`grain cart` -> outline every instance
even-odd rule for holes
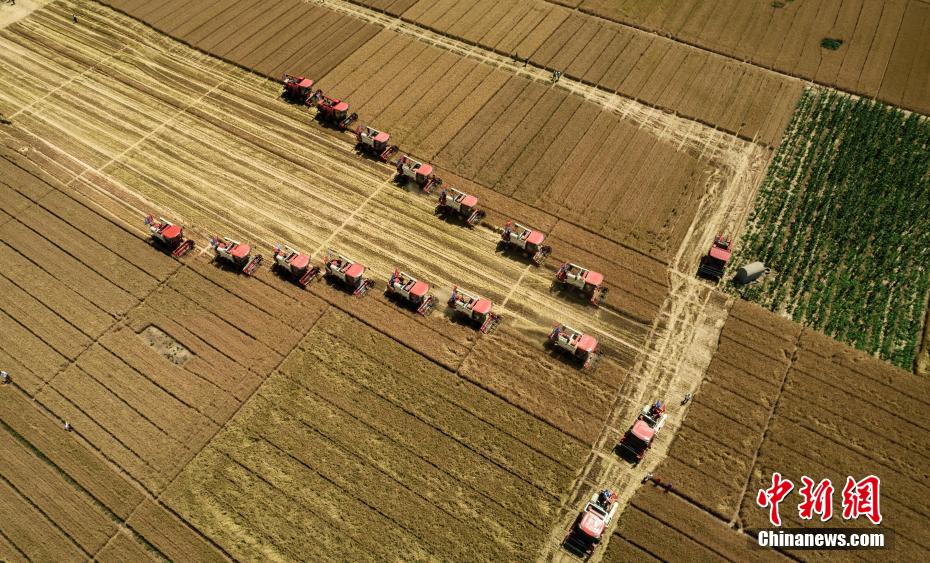
[[[606,489],[592,495],[585,507],[578,516],[562,542],[562,546],[570,552],[587,560],[594,552],[601,542],[604,533],[618,510],[617,494],[611,490]]]
[[[463,192],[453,187],[442,188],[439,193],[438,203],[435,212],[442,216],[450,214],[454,214],[461,218],[468,226],[472,227],[478,224],[486,215],[485,211],[477,209],[478,197]]]
[[[232,266],[241,269],[242,273],[250,277],[261,263],[263,259],[262,255],[257,254],[252,258],[250,245],[241,243],[232,239],[224,237],[222,241],[217,237],[213,237],[210,243],[215,251],[215,258]]]
[[[412,182],[419,186],[424,193],[430,193],[433,188],[442,185],[442,180],[433,174],[433,167],[429,164],[419,162],[406,155],[402,155],[397,161],[397,174],[396,179],[398,183]]]
[[[651,405],[646,405],[637,418],[618,444],[617,449],[621,455],[625,455],[631,457],[635,465],[639,463],[646,453],[651,447],[656,435],[663,427],[667,418],[666,407],[662,401],[658,400]]]
[[[405,272],[395,269],[389,278],[386,293],[390,296],[397,296],[410,306],[415,309],[418,314],[425,316],[431,312],[435,303],[435,299],[429,292],[429,285],[424,282],[418,280]]]
[[[318,120],[326,124],[341,130],[346,130],[357,118],[357,114],[353,113],[349,114],[349,104],[341,100],[329,97],[323,94],[322,90],[318,90],[312,97],[316,104]]]
[[[274,250],[273,256],[274,260],[273,268],[280,274],[284,275],[301,287],[306,287],[320,275],[322,269],[318,266],[312,266],[308,255],[302,254],[290,247],[278,245]]]
[[[463,315],[479,326],[479,331],[484,334],[491,334],[500,322],[502,318],[497,314],[492,312],[493,303],[489,300],[470,293],[455,286],[453,286],[448,305],[456,314]]]
[[[560,267],[556,274],[556,281],[562,285],[571,287],[581,291],[590,301],[594,306],[599,306],[600,302],[608,294],[608,288],[603,286],[603,275],[597,272],[591,271],[578,265],[571,263],[563,263]]]
[[[351,291],[354,296],[363,296],[374,284],[372,280],[364,277],[365,270],[365,266],[351,259],[330,250],[327,254],[327,260],[325,266],[325,274],[330,278],[337,281]]]
[[[185,239],[183,233],[183,228],[168,221],[160,217],[156,220],[153,216],[150,215],[145,218],[145,223],[148,227],[151,235],[152,242],[159,247],[173,256],[178,258],[182,257],[194,248],[194,241],[190,239]]]
[[[366,125],[359,125],[356,129],[357,149],[378,159],[383,162],[388,162],[392,156],[399,151],[398,145],[389,145],[390,135],[386,132],[380,131]]]
[[[530,257],[533,263],[538,266],[542,264],[551,252],[551,247],[542,244],[546,236],[539,231],[534,230],[509,220],[503,227],[501,238],[502,244],[508,247],[514,247],[523,251],[526,255]]]
[[[311,79],[300,76],[294,76],[284,72],[282,97],[291,102],[308,105],[312,105],[312,89],[315,82]]]
[[[705,278],[718,282],[723,277],[725,268],[731,256],[732,250],[731,246],[732,242],[731,238],[721,234],[717,234],[707,255],[702,257],[699,268],[698,275]]]
[[[548,344],[556,349],[568,352],[582,364],[582,369],[591,369],[596,363],[599,358],[600,354],[597,349],[598,343],[597,339],[592,336],[583,333],[573,328],[563,324],[556,324],[550,333],[548,339]]]

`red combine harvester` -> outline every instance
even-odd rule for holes
[[[283,85],[284,89],[281,96],[291,102],[312,105],[311,99],[313,95],[312,90],[314,83],[311,79],[300,76],[294,76],[284,72]]]
[[[273,268],[280,273],[285,275],[301,287],[306,287],[320,275],[322,269],[318,266],[311,266],[310,261],[310,257],[286,246],[283,249],[279,244],[274,250],[273,258],[274,260]]]
[[[574,357],[582,363],[582,369],[591,369],[596,363],[599,358],[600,354],[597,350],[598,343],[597,339],[592,336],[583,333],[564,324],[557,324],[550,333],[548,340],[549,345],[568,352]]]
[[[329,97],[323,94],[322,90],[318,90],[313,96],[318,111],[317,116],[319,120],[341,130],[345,130],[358,118],[356,113],[349,114],[349,104],[341,100]]]
[[[662,401],[657,400],[654,404],[645,406],[636,420],[618,444],[617,449],[620,454],[629,456],[633,458],[634,465],[639,463],[646,453],[651,447],[656,435],[664,425],[667,417],[666,408]]]
[[[336,253],[330,250],[327,254],[327,259],[325,267],[325,272],[327,276],[338,281],[349,289],[354,296],[363,296],[374,284],[372,280],[364,277],[365,266],[351,259]]]
[[[395,269],[388,281],[386,291],[388,295],[398,296],[413,307],[415,307],[418,314],[425,316],[431,312],[435,304],[435,299],[429,292],[429,285],[424,282],[420,281],[408,274]]]
[[[531,257],[533,263],[538,266],[542,264],[551,252],[551,247],[542,244],[545,238],[542,232],[534,230],[509,220],[503,227],[503,231],[501,235],[501,240],[504,245],[521,249],[527,256]]]
[[[501,321],[501,316],[492,312],[493,303],[489,300],[460,289],[456,286],[453,286],[452,293],[448,302],[448,306],[453,308],[454,312],[465,316],[480,326],[479,331],[485,334],[491,334]]]
[[[221,242],[218,237],[213,237],[210,243],[215,251],[215,257],[234,267],[239,268],[246,275],[251,276],[261,263],[263,259],[262,255],[258,254],[251,258],[251,246],[225,237]]]
[[[460,191],[452,187],[447,188],[442,188],[439,193],[438,204],[436,208],[436,213],[440,215],[446,215],[450,213],[454,213],[465,221],[467,225],[472,227],[478,224],[486,215],[485,211],[477,209],[478,199],[477,197]]]
[[[178,258],[182,257],[194,248],[194,241],[189,239],[184,238],[182,228],[162,218],[156,220],[150,215],[145,218],[145,223],[149,228],[151,235],[151,240],[158,246],[173,256]]]
[[[357,148],[360,150],[369,154],[383,162],[388,162],[392,156],[399,151],[398,145],[389,145],[390,136],[387,132],[379,131],[367,125],[359,125],[356,130]]]
[[[731,256],[732,251],[731,247],[733,239],[721,234],[716,235],[713,243],[707,255],[702,257],[699,268],[698,275],[705,278],[718,282],[723,277],[726,266]]]
[[[572,263],[563,263],[556,274],[556,280],[562,284],[578,289],[588,298],[593,305],[599,306],[601,300],[606,297],[609,289],[603,286],[603,275],[597,272],[592,271]]]
[[[618,507],[616,503],[617,494],[609,489],[605,489],[593,495],[576,519],[562,543],[563,547],[574,554],[587,560],[594,552],[602,540],[603,535],[616,513]]]
[[[432,173],[433,169],[431,165],[418,162],[407,155],[402,155],[397,161],[397,175],[396,180],[400,183],[407,181],[413,182],[419,186],[424,193],[430,193],[433,187],[440,186],[443,181]]]

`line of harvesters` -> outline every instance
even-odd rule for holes
[[[287,246],[277,246],[273,251],[273,270],[303,288],[324,276],[355,296],[365,295],[374,285],[374,280],[365,276],[366,268],[360,262],[329,249],[321,266],[312,264],[311,257]],[[403,185],[414,184],[424,195],[438,190],[437,215],[458,220],[468,227],[479,225],[487,214],[478,207],[478,198],[443,183],[430,164],[420,162],[407,154],[396,158],[396,182]],[[578,555],[591,556],[616,511],[616,494],[606,489],[590,499],[563,541],[564,546]],[[292,102],[316,108],[316,118],[325,125],[347,131],[358,118],[347,102],[327,96],[319,89],[314,92],[312,79],[284,74],[282,97]],[[645,455],[665,421],[665,406],[658,402],[645,408],[618,444],[616,450],[636,463]],[[541,266],[552,252],[542,232],[509,220],[502,227],[498,248],[523,255],[534,265]],[[500,324],[501,316],[493,311],[493,301],[454,285],[447,305],[453,313],[471,322],[482,333],[489,334]],[[387,280],[386,295],[421,315],[428,316],[437,304],[428,284],[396,268]],[[548,335],[547,346],[570,353],[585,370],[593,367],[600,355],[597,338],[558,322]],[[593,306],[598,306],[607,294],[603,275],[573,263],[564,263],[557,270],[554,283],[561,288],[581,292]],[[246,275],[252,275],[263,261],[262,255],[253,253],[251,246],[232,239],[213,237],[210,242],[215,260]],[[181,258],[194,248],[194,241],[185,238],[181,227],[164,219],[148,216],[145,221],[150,230],[152,242],[175,257]],[[390,134],[360,123],[354,130],[357,151],[388,164],[400,150],[390,143]],[[710,253],[702,261],[701,275],[719,279],[729,257],[729,240],[718,236]]]

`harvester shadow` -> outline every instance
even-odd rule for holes
[[[591,300],[580,291],[577,290],[567,284],[562,283],[557,280],[553,280],[550,286],[549,293],[554,295],[561,299],[573,303],[587,306],[596,309],[591,303]]]
[[[320,277],[325,284],[332,289],[340,293],[350,297],[355,297],[353,294],[353,290],[343,283],[336,277],[330,275],[326,275],[325,270],[321,272]],[[370,292],[373,287],[368,290]]]
[[[496,244],[496,252],[501,254],[509,258],[523,263],[529,265],[536,265],[533,261],[532,257],[527,255],[525,252],[518,248],[515,248],[507,244],[501,240]]]
[[[393,183],[400,188],[409,193],[428,196],[430,194],[424,194],[421,188],[415,183],[409,180],[401,174],[394,174]]]
[[[418,315],[416,307],[398,294],[388,291],[386,287],[383,293],[385,299],[402,310],[410,313],[414,315]]]
[[[225,260],[218,259],[215,255],[210,261],[213,266],[218,269],[236,274],[242,274],[242,267],[237,266]]]
[[[547,340],[543,345],[549,358],[556,362],[560,363],[577,371],[583,375],[588,375],[597,367],[586,370],[582,370],[582,361],[575,358],[572,354],[557,347]],[[599,351],[602,361],[605,355],[603,351]]]
[[[632,468],[638,466],[640,460],[638,460],[634,454],[625,448],[622,447],[619,442],[615,444],[612,451],[616,455],[621,459],[631,464]]]
[[[466,218],[459,214],[454,212],[440,210],[440,206],[438,204],[433,214],[438,218],[451,225],[459,226],[467,228],[474,228],[473,226],[469,225]]]

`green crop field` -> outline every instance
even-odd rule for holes
[[[754,211],[732,263],[735,267],[757,259],[772,269],[761,282],[745,289],[744,296],[773,310],[787,313],[797,320],[906,369],[912,369],[919,346],[927,304],[930,268],[930,120],[872,101],[816,89],[806,90],[760,189]]]

